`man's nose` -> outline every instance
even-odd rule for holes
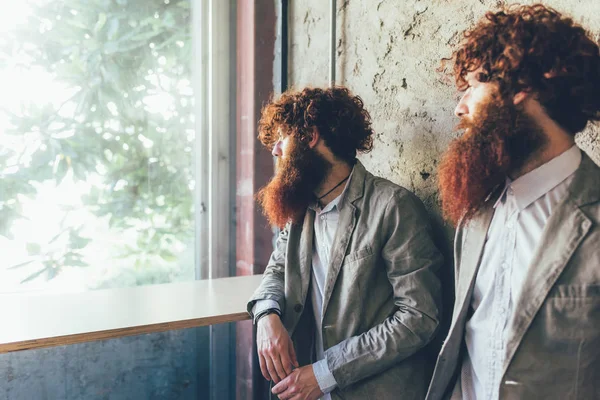
[[[282,154],[281,143],[282,143],[279,139],[274,146],[272,150],[272,155],[276,157],[280,157]]]
[[[466,97],[462,96],[454,111],[454,114],[458,117],[462,117],[467,114],[468,114],[468,108],[464,100],[465,98]]]

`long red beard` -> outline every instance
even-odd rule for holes
[[[288,222],[301,223],[307,208],[311,202],[316,200],[314,193],[326,176],[331,166],[325,159],[312,149],[300,142],[291,142],[289,149],[289,154],[283,159],[279,159],[276,174],[267,185],[258,192],[257,199],[270,224],[283,228]]]
[[[460,138],[453,140],[442,158],[438,171],[439,186],[444,217],[456,225],[462,217],[467,221],[483,204],[493,189],[504,182],[509,173],[523,166],[526,161],[543,148],[547,138],[538,126],[520,110],[511,103],[505,102],[495,96],[484,107],[480,114],[475,117],[473,122],[463,120],[457,128],[466,130]]]

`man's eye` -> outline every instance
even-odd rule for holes
[[[485,73],[481,72],[479,73],[478,73],[476,78],[478,82],[480,82],[485,83],[489,81],[489,75]]]

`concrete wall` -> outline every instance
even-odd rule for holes
[[[361,160],[371,172],[389,179],[415,192],[437,216],[438,198],[436,183],[436,168],[439,158],[453,136],[452,129],[457,122],[452,113],[459,97],[453,83],[444,83],[436,71],[441,58],[451,55],[451,46],[458,43],[462,31],[468,28],[488,10],[505,2],[492,0],[338,0],[337,25],[337,83],[347,86],[362,97],[373,118],[376,135],[374,150],[368,155],[362,156]],[[329,29],[329,1],[321,0],[290,1],[290,84],[295,87],[307,85],[328,85]],[[574,17],[600,39],[600,0],[553,0],[543,2]],[[578,143],[596,162],[600,164],[600,128],[590,129],[578,136]]]
[[[77,400],[100,399],[122,400],[153,399],[208,399],[208,328],[197,328],[66,346],[4,354],[0,354],[0,400]]]

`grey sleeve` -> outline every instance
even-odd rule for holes
[[[285,310],[284,276],[287,245],[289,230],[289,224],[280,233],[277,240],[275,248],[271,256],[268,264],[263,275],[263,278],[259,287],[251,297],[247,305],[247,310],[253,319],[254,315],[253,309],[256,302],[260,300],[270,300],[276,302],[281,310]]]

